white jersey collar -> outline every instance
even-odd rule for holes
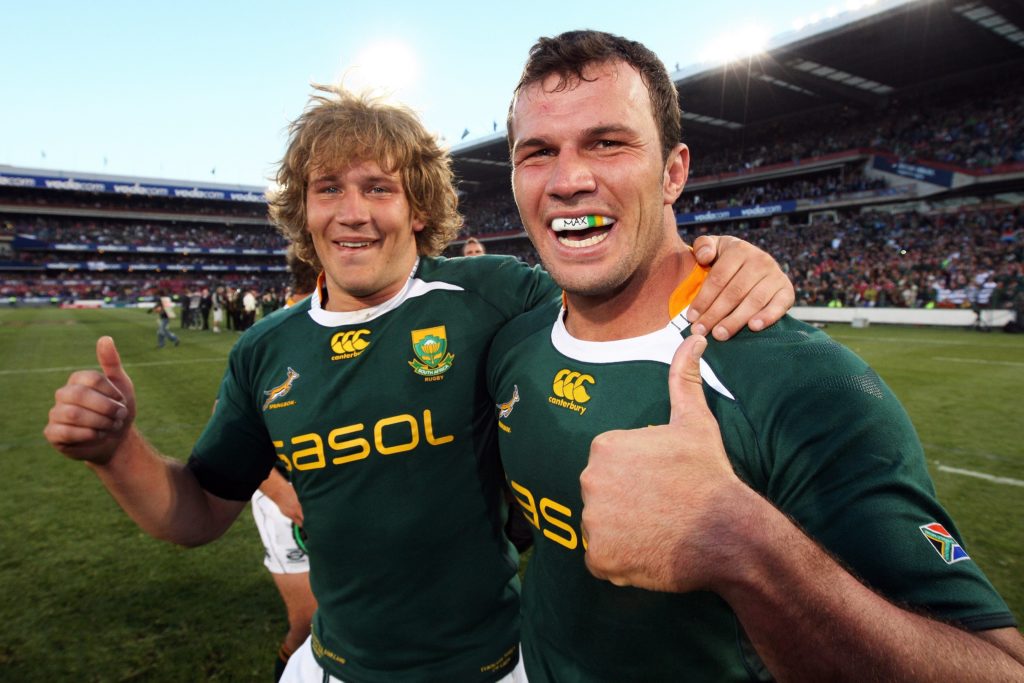
[[[649,361],[670,364],[677,349],[683,340],[682,333],[690,324],[684,315],[688,309],[684,309],[662,329],[637,337],[608,341],[586,341],[575,338],[567,330],[564,323],[566,310],[563,305],[551,331],[551,343],[557,351],[570,359],[595,364],[604,364],[639,361]],[[701,376],[705,383],[727,398],[735,400],[734,396],[722,383],[707,363],[702,358],[700,364]]]
[[[464,287],[444,282],[428,282],[415,277],[421,260],[417,257],[409,278],[401,290],[391,298],[377,305],[353,311],[328,311],[322,308],[322,290],[318,286],[311,296],[309,315],[314,322],[326,327],[334,327],[364,323],[382,316],[402,305],[405,301],[437,290],[464,291]]]
[[[685,310],[678,315],[663,328],[641,336],[617,340],[598,342],[581,340],[574,337],[568,332],[564,322],[566,310],[563,305],[551,332],[551,340],[554,347],[562,354],[573,359],[593,363],[611,363],[627,361],[647,360],[661,362],[671,362],[672,356],[682,340],[681,333],[690,325],[685,316]]]

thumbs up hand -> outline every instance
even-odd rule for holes
[[[629,585],[654,590],[680,592],[712,588],[724,544],[740,502],[755,494],[736,477],[725,451],[717,422],[707,406],[698,364],[708,341],[694,334],[681,345],[674,356],[668,375],[671,414],[669,424],[631,430],[610,431],[599,435],[592,442],[589,462],[581,476],[583,503],[582,526],[586,547],[586,563],[591,574],[619,585]]]
[[[135,417],[135,396],[132,381],[125,372],[112,338],[104,336],[98,340],[96,351],[101,371],[87,370],[73,373],[65,385],[56,391],[54,404],[49,413],[49,420],[43,432],[46,439],[59,451],[71,458],[104,465],[110,459],[123,440]]]

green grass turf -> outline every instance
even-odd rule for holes
[[[101,334],[113,335],[137,390],[141,429],[161,451],[184,458],[208,416],[234,334],[184,331],[180,348],[155,349],[155,318],[137,310],[63,311],[52,309],[0,310],[0,396],[5,397],[0,449],[3,467],[0,513],[6,522],[0,529],[0,681],[270,681],[271,663],[286,626],[283,608],[262,562],[262,549],[250,517],[245,513],[223,539],[210,546],[186,551],[149,538],[130,522],[87,469],[54,453],[40,436],[54,392],[75,368],[95,367],[94,343]],[[828,332],[867,359],[903,400],[921,435],[940,497],[956,518],[969,552],[987,572],[1018,617],[1024,616],[1024,489],[940,470],[940,465],[1024,481],[1024,452],[1020,427],[1024,422],[1024,336],[926,328],[829,326]]]
[[[156,350],[156,319],[138,310],[69,311],[28,309],[0,313],[0,394],[6,397],[0,448],[4,471],[0,510],[9,523],[2,525],[0,564],[0,681],[269,681],[278,644],[287,626],[284,611],[268,573],[262,566],[263,550],[250,517],[245,513],[219,543],[188,551],[150,538],[137,529],[84,466],[69,462],[48,447],[41,434],[54,393],[72,369],[96,366],[95,341],[101,334],[113,335],[137,390],[141,429],[162,452],[185,458],[209,414],[234,333],[179,331],[181,347]]]

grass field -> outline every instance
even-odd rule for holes
[[[219,543],[187,551],[148,538],[130,522],[84,466],[67,461],[49,448],[40,434],[55,390],[73,369],[95,366],[94,341],[101,334],[113,334],[137,389],[141,429],[161,451],[184,458],[209,414],[226,356],[236,335],[184,331],[180,348],[155,349],[155,319],[137,310],[62,311],[53,309],[0,310],[0,396],[5,397],[0,449],[3,466],[0,539],[0,681],[270,681],[271,661],[287,624],[269,575],[262,567],[262,549],[250,518],[245,514]],[[956,518],[970,554],[987,572],[1020,619],[1024,611],[1024,336],[956,330],[832,326],[827,331],[869,361],[902,399],[919,430],[940,497]]]

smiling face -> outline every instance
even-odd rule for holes
[[[584,71],[585,79],[556,90],[560,78],[554,74],[521,90],[512,108],[513,191],[524,224],[546,268],[566,293],[587,296],[607,296],[642,278],[669,240],[678,240],[671,206],[684,186],[688,169],[688,153],[684,145],[676,145],[665,162],[647,88],[637,71],[622,61],[591,64]]]
[[[407,281],[417,257],[416,233],[423,229],[424,222],[413,216],[399,173],[387,173],[374,161],[359,161],[342,170],[317,169],[308,180],[306,196],[307,227],[317,256],[324,269],[328,297],[325,309],[335,311],[351,311],[382,303],[398,293]]]

